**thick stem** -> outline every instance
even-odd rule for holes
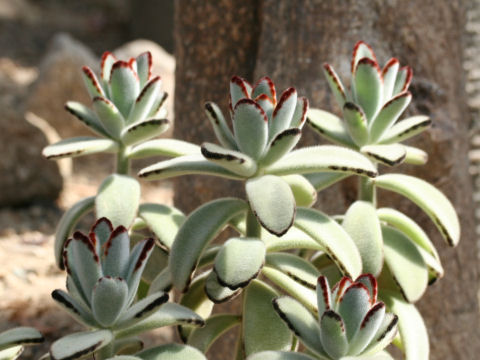
[[[126,155],[126,147],[122,146],[121,146],[117,155],[116,173],[118,174],[127,175],[130,173],[130,161]]]
[[[359,177],[359,192],[358,199],[360,200],[367,201],[371,203],[376,207],[377,203],[376,188],[373,181],[369,178],[365,177]]]
[[[247,212],[246,221],[246,235],[247,237],[251,237],[260,238],[261,234],[261,226],[256,217],[250,208],[249,208]]]

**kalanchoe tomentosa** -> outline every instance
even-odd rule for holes
[[[39,344],[43,342],[44,338],[41,333],[37,330],[33,328],[29,327],[19,327],[7,330],[0,333],[0,360],[13,360],[18,358],[21,354],[23,352],[24,346],[29,345]]]
[[[343,121],[331,113],[318,109],[312,109],[308,115],[308,120],[311,126],[323,136],[336,143],[359,150],[376,161],[391,166],[397,165],[403,161],[414,164],[424,164],[427,159],[427,154],[419,149],[398,143],[427,129],[431,123],[430,119],[426,116],[415,116],[396,122],[410,102],[412,97],[408,90],[412,77],[412,70],[408,66],[400,67],[399,62],[396,58],[391,58],[381,70],[379,66],[375,54],[369,45],[361,41],[355,45],[351,62],[351,75],[350,92],[344,86],[331,65],[325,63],[324,71],[331,89],[343,113]]]
[[[278,313],[305,346],[319,359],[350,359],[357,358],[368,359],[368,355],[374,355],[382,351],[393,339],[397,331],[397,316],[385,312],[385,305],[382,301],[377,302],[377,284],[375,278],[369,274],[365,274],[358,277],[353,283],[349,277],[343,277],[331,290],[327,279],[323,276],[319,276],[317,287],[318,321],[305,307],[295,300],[286,296],[274,299],[274,307]],[[269,353],[259,353],[248,359],[269,359]],[[381,352],[386,358],[390,358],[387,353]],[[289,359],[288,352],[283,359]],[[297,357],[291,356],[292,360]]]

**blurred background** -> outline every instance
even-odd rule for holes
[[[98,72],[100,55],[106,50],[112,51],[120,58],[129,58],[147,50],[153,53],[154,73],[162,76],[164,89],[168,92],[169,120],[177,119],[176,126],[166,135],[198,143],[212,140],[213,136],[203,112],[202,102],[213,99],[226,109],[228,82],[234,73],[253,81],[264,75],[272,77],[280,91],[294,85],[301,95],[309,96],[311,106],[335,110],[320,68],[325,60],[331,63],[347,79],[351,49],[358,40],[364,40],[374,47],[381,64],[393,56],[413,67],[414,76],[411,88],[414,99],[408,113],[430,115],[434,124],[431,130],[413,143],[430,153],[429,163],[423,168],[404,167],[401,171],[417,175],[429,181],[446,193],[456,206],[461,216],[463,237],[458,249],[446,249],[435,232],[431,231],[445,263],[446,278],[431,287],[419,305],[426,318],[432,341],[432,359],[475,359],[480,351],[480,337],[478,309],[478,249],[480,206],[480,0],[100,0],[0,0],[0,265],[0,330],[17,325],[33,325],[46,335],[47,343],[43,348],[28,349],[23,358],[35,358],[47,350],[48,342],[77,329],[72,320],[57,309],[49,297],[52,289],[64,287],[64,274],[54,266],[52,246],[55,226],[63,212],[77,201],[93,194],[104,177],[112,171],[113,164],[109,156],[93,156],[56,162],[43,159],[40,153],[43,147],[62,138],[89,134],[87,129],[62,108],[68,99],[89,104],[80,73],[81,65],[87,65]],[[142,183],[142,196],[152,202],[173,203],[188,213],[201,202],[241,189],[228,182],[198,176],[175,182]],[[330,213],[342,212],[355,197],[355,183],[347,181],[320,195],[317,206]],[[392,198],[405,211],[431,230],[433,225],[408,203]],[[160,343],[173,337],[171,329],[152,335],[148,341]],[[303,144],[317,144],[321,139],[306,130]],[[209,359],[229,359],[229,354],[214,349]]]

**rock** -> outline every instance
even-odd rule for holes
[[[87,65],[97,72],[99,68],[99,59],[84,45],[66,34],[58,34],[53,39],[49,49],[40,64],[38,78],[32,86],[27,102],[27,110],[44,119],[58,132],[61,138],[85,135],[92,135],[91,131],[87,129],[84,125],[64,109],[64,104],[71,99],[89,105],[91,101],[85,88],[81,73],[81,67]]]
[[[167,106],[169,120],[173,122],[174,116],[174,101],[175,75],[175,58],[155,42],[148,40],[139,39],[127,43],[113,51],[116,57],[120,59],[126,59],[137,56],[145,51],[149,51],[152,53],[153,63],[153,74],[161,76],[163,85],[163,90],[168,93]],[[168,133],[171,134],[172,128],[174,127],[171,127]]]
[[[40,130],[27,122],[21,114],[6,107],[2,107],[2,115],[0,119],[0,154],[0,170],[0,206],[22,205],[36,201],[52,201],[57,198],[62,188],[62,181],[57,163],[45,159],[41,154],[41,149],[48,144],[46,137]]]

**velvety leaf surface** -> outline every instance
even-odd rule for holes
[[[57,340],[51,345],[50,352],[51,359],[58,360],[76,359],[87,356],[107,345],[114,339],[112,332],[108,330],[98,330],[96,331],[88,331],[70,334]]]
[[[390,166],[395,166],[401,163],[405,159],[406,155],[406,151],[404,146],[399,144],[389,144],[385,145],[368,145],[361,148],[361,152],[370,157],[373,161],[377,161],[385,165]]]
[[[353,140],[358,146],[362,146],[368,143],[369,139],[369,133],[368,128],[367,119],[363,111],[360,107],[355,104],[351,102],[346,102],[343,108],[343,115],[347,126],[347,130]]]
[[[241,321],[241,317],[237,315],[227,314],[216,314],[207,319],[204,327],[194,329],[188,339],[187,344],[198,349],[203,353],[206,353],[212,344],[223,334],[235,326],[239,325]]]
[[[107,139],[103,139],[92,137],[77,137],[73,138],[65,139],[43,148],[42,155],[48,159],[57,159],[82,156],[92,154],[103,152],[112,153],[117,151],[118,145],[113,140]]]
[[[428,116],[420,115],[418,116],[413,116],[395,123],[392,127],[385,131],[384,135],[380,139],[380,143],[390,144],[402,141],[414,136],[422,132],[430,127],[432,123]]]
[[[168,129],[170,122],[166,119],[151,119],[136,123],[135,123],[127,127],[123,130],[121,135],[122,141],[125,145],[132,145],[140,142],[145,141],[160,135]]]
[[[310,108],[307,114],[307,120],[313,129],[317,131],[320,135],[337,144],[349,147],[355,147],[355,144],[351,138],[343,120],[331,113],[320,109]]]
[[[41,333],[37,330],[33,328],[29,327],[17,327],[12,329],[7,330],[0,333],[0,351],[18,345],[23,345],[36,344],[43,343],[44,339]]]
[[[237,145],[241,151],[256,160],[260,158],[264,151],[268,140],[268,119],[262,108],[252,100],[248,99],[243,99],[235,105],[233,121],[234,135]]]
[[[235,140],[231,131],[219,107],[215,103],[211,102],[207,102],[205,105],[205,112],[212,125],[216,136],[221,145],[229,149],[235,150],[237,147]]]
[[[174,139],[156,139],[154,140],[150,140],[138,145],[132,147],[131,150],[127,153],[129,158],[134,159],[155,156],[161,156],[176,157],[186,155],[191,155],[200,154],[200,146],[183,141]]]
[[[256,162],[248,156],[238,151],[227,149],[212,143],[203,143],[201,149],[202,154],[206,159],[223,167],[232,172],[241,176],[248,177],[254,174],[257,169]]]
[[[282,177],[282,178],[290,187],[294,196],[295,200],[296,206],[309,207],[315,203],[317,199],[317,192],[313,185],[304,176],[300,175],[293,175],[295,174]]]
[[[205,356],[198,350],[192,347],[186,345],[174,344],[167,344],[145,350],[135,355],[144,360],[207,360]]]

